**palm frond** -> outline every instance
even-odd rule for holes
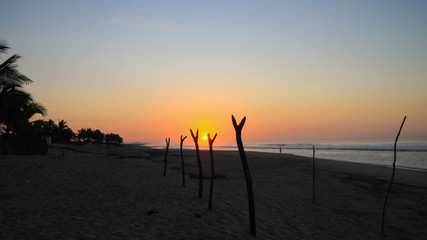
[[[8,51],[9,47],[7,46],[5,45],[7,44],[1,43],[0,44],[0,53],[6,53]]]
[[[24,83],[29,83],[33,81],[21,73],[16,69],[18,65],[16,64],[17,60],[22,57],[20,55],[14,54],[14,55],[10,57],[4,62],[0,65],[0,82],[1,84],[8,83],[16,83],[20,85]]]
[[[20,57],[21,59],[21,56],[16,54],[14,54],[5,61],[0,65],[0,71],[4,69],[4,68],[8,68],[8,67],[12,68],[16,68],[17,66],[16,62],[17,62]]]
[[[27,117],[27,119],[30,119],[33,115],[37,114],[41,114],[42,116],[46,116],[47,112],[47,109],[41,104],[37,102],[31,102],[31,103],[27,105],[27,107],[24,111]]]
[[[4,88],[2,92],[4,93],[4,96],[8,96],[12,99],[17,99],[15,100],[24,103],[32,102],[33,100],[32,95],[24,90],[18,86],[17,86],[14,84],[9,84],[8,87]]]

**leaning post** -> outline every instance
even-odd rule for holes
[[[400,135],[401,131],[406,119],[406,116],[405,116],[399,130],[395,140],[394,147],[394,158],[393,165],[392,174],[389,186],[384,203],[382,215],[381,233],[384,233],[384,229],[385,215],[387,201],[391,190],[394,177],[395,173],[396,154],[396,148],[398,139]]]
[[[312,169],[312,191],[313,203],[315,203],[315,148],[313,144],[313,152]]]

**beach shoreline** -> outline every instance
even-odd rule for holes
[[[316,151],[316,158],[319,158],[340,161],[361,163],[392,167],[394,155],[394,151],[393,147],[394,139],[380,139],[374,140],[359,140],[347,141],[343,140],[310,142],[272,143],[253,143],[245,144],[245,150],[250,151],[272,153],[284,153],[308,157],[312,157],[314,146]],[[402,139],[397,146],[397,155],[396,168],[406,169],[420,171],[427,171],[426,158],[427,160],[427,142],[423,139]],[[234,143],[233,145],[223,145],[215,146],[215,150],[233,150],[237,151],[237,147]],[[148,144],[154,148],[163,149],[164,145],[156,145]],[[184,145],[184,149],[194,149],[194,146],[190,145]],[[179,145],[174,144],[169,148],[179,148]]]
[[[186,186],[182,187],[181,163],[179,149],[169,149],[167,175],[163,178],[164,150],[127,144],[121,147],[101,145],[54,145],[49,147],[48,154],[24,156],[0,155],[0,239],[232,239],[422,239],[426,236],[427,208],[424,201],[427,197],[427,172],[397,169],[387,209],[384,234],[380,234],[382,208],[391,175],[391,168],[387,167],[322,159],[316,159],[316,204],[312,203],[312,158],[288,154],[252,152],[246,152],[254,186],[257,227],[257,237],[249,236],[249,225],[246,188],[238,151],[214,150],[215,172],[225,177],[215,179],[212,211],[207,210],[208,203],[209,179],[204,179],[204,194],[202,200],[197,197],[198,182],[197,178],[190,178],[189,174],[198,175],[194,149],[184,149],[186,173]],[[209,151],[203,150],[201,154],[205,175],[210,176]]]

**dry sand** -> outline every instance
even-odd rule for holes
[[[427,173],[404,170],[397,170],[394,184],[387,208],[385,234],[380,234],[382,208],[392,168],[324,160],[317,160],[316,187],[316,204],[312,204],[312,176],[311,159],[292,155],[246,152],[254,184],[257,231],[257,237],[250,237],[246,186],[238,151],[214,151],[216,173],[226,176],[215,180],[212,211],[208,210],[209,179],[204,179],[204,195],[202,199],[198,198],[198,179],[186,177],[187,187],[182,187],[179,150],[173,149],[169,151],[167,176],[163,177],[164,150],[157,150],[127,145],[123,147],[55,145],[50,147],[48,155],[20,156],[0,155],[0,239],[427,239]],[[184,150],[187,173],[198,174],[194,150]],[[210,175],[209,152],[203,151],[201,155],[205,174]]]

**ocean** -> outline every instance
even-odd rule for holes
[[[392,166],[394,153],[394,139],[388,140],[330,141],[323,141],[304,143],[293,142],[283,143],[270,143],[248,144],[244,144],[245,151],[251,151],[275,153],[280,154],[280,147],[282,152],[297,155],[311,157],[313,156],[313,145],[315,148],[315,154],[316,158],[330,159],[332,160],[353,162],[386,166]],[[423,139],[403,139],[397,141],[396,167],[421,171],[427,171],[427,140]],[[217,146],[214,145],[214,150],[237,150],[237,145]],[[193,145],[185,145],[184,149],[194,149]],[[160,148],[164,148],[164,146],[152,146],[150,147]],[[179,146],[171,146],[171,148],[179,148]],[[206,150],[206,146],[202,149]]]
[[[394,140],[362,140],[360,141],[334,141],[322,142],[300,143],[279,143],[257,144],[247,144],[244,146],[246,151],[253,151],[275,153],[280,153],[280,147],[282,153],[286,153],[303,156],[313,157],[313,145],[315,148],[315,157],[319,158],[335,160],[387,166],[392,166],[394,155]],[[398,140],[397,144],[396,167],[422,171],[427,171],[427,140],[415,139],[417,140]],[[231,150],[237,150],[237,146],[219,146],[214,149]]]

